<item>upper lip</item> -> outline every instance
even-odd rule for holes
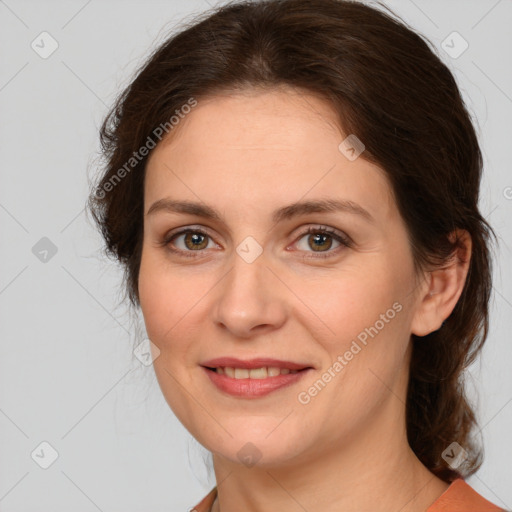
[[[221,357],[202,362],[201,366],[212,368],[225,367],[251,369],[269,367],[286,368],[292,370],[301,370],[307,368],[311,368],[311,365],[268,358],[258,358],[247,360],[243,360],[231,357]]]

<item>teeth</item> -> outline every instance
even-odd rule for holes
[[[268,377],[274,377],[282,374],[284,375],[289,373],[294,374],[298,372],[298,370],[292,370],[285,368],[269,367],[265,367],[253,369],[247,369],[227,367],[219,367],[214,370],[219,374],[227,376],[231,378],[240,379],[245,379],[249,378],[254,379],[264,379]]]
[[[275,367],[270,367],[266,370],[268,371],[268,376],[270,377],[280,375],[281,371],[279,368]]]
[[[247,369],[241,369],[237,368],[235,369],[234,370],[234,375],[235,379],[238,379],[249,378],[249,370]]]

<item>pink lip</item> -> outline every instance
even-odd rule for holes
[[[311,365],[267,358],[258,358],[244,361],[240,359],[229,357],[222,357],[202,362],[201,366],[210,368],[227,367],[250,369],[265,367],[269,367],[286,368],[292,370],[300,370],[308,368],[311,368]]]
[[[267,395],[272,392],[293,384],[302,379],[305,374],[310,372],[313,368],[308,368],[293,374],[280,375],[263,379],[237,379],[229,377],[224,374],[218,374],[213,370],[203,367],[203,370],[207,375],[215,386],[221,391],[236,397],[251,398],[257,398]],[[260,366],[253,366],[251,367],[274,366],[275,360],[272,365],[260,364]],[[243,368],[237,364],[236,368]],[[214,366],[223,366],[216,363]],[[232,363],[225,365],[229,367]],[[252,364],[252,361],[245,364]]]

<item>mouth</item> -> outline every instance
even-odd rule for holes
[[[225,375],[230,378],[239,379],[266,379],[270,377],[276,377],[280,375],[294,374],[309,369],[305,368],[299,370],[286,368],[272,367],[264,367],[248,369],[246,368],[224,367],[220,366],[218,367],[205,367],[206,369],[216,373],[219,375]]]
[[[221,392],[237,397],[246,398],[255,398],[263,396],[296,383],[306,374],[314,369],[311,365],[265,358],[254,359],[249,361],[231,358],[220,358],[215,360],[211,360],[201,364],[209,379]]]

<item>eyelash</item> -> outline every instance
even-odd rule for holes
[[[309,234],[325,234],[330,236],[341,244],[340,247],[333,250],[313,252],[313,255],[309,256],[304,255],[304,258],[326,258],[331,257],[339,252],[343,247],[350,248],[353,246],[353,242],[346,236],[342,235],[331,228],[321,226],[319,227],[310,227],[298,236],[298,240]],[[205,231],[199,228],[187,228],[175,233],[165,236],[163,240],[158,244],[163,247],[167,247],[170,251],[184,256],[194,258],[199,256],[193,253],[199,253],[204,251],[204,249],[195,251],[176,249],[170,247],[171,242],[180,235],[191,233],[196,234],[198,233],[211,239],[211,236]]]

